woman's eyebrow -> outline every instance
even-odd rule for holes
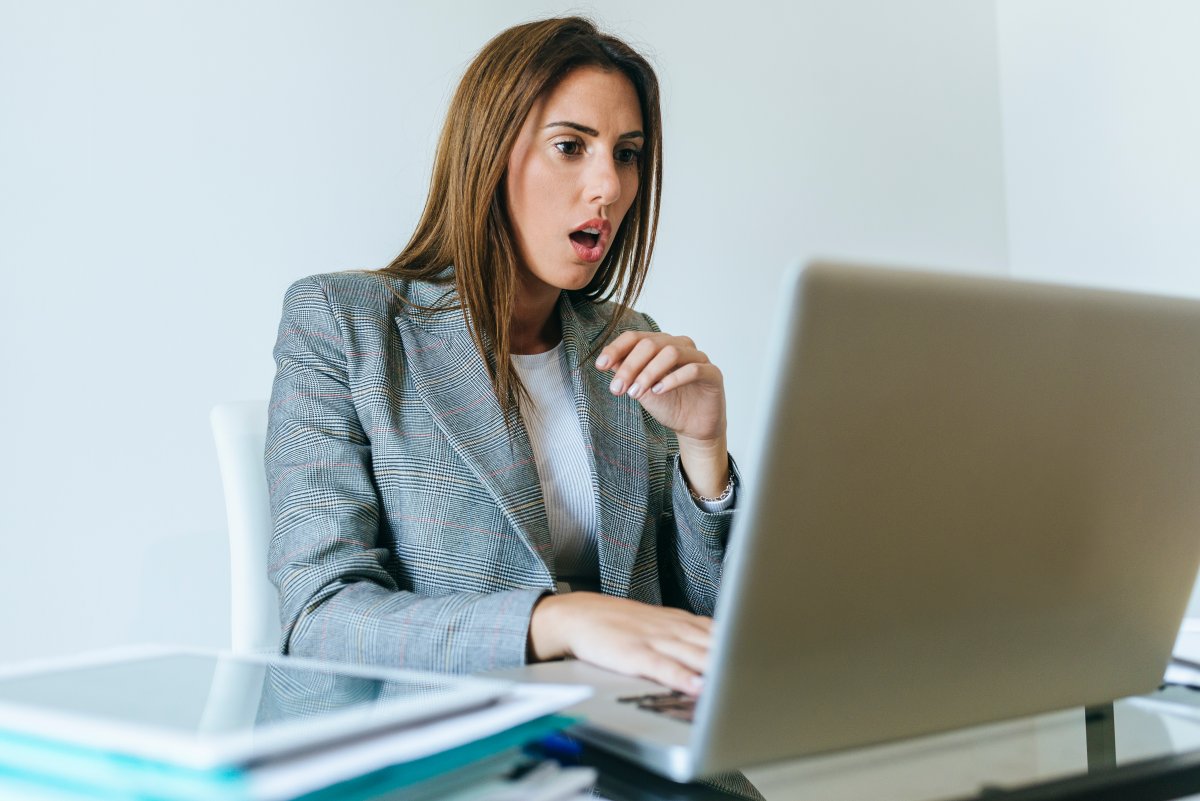
[[[595,129],[570,121],[557,121],[546,124],[545,128],[564,127],[574,129],[591,136],[599,136],[599,132]],[[635,130],[621,134],[618,139],[645,138],[643,132]]]

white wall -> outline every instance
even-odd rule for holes
[[[1189,0],[999,0],[998,11],[1011,268],[1013,275],[1177,294],[1200,295],[1200,100],[1196,77],[1200,76],[1200,4]]]
[[[206,413],[215,401],[267,396],[273,370],[270,354],[283,289],[310,272],[383,265],[402,247],[420,209],[442,109],[459,73],[484,40],[510,23],[581,7],[519,0],[456,2],[451,13],[428,3],[377,0],[337,3],[0,0],[0,333],[4,454],[0,467],[0,661],[137,641],[228,642],[225,523]],[[995,18],[992,0],[816,0],[742,3],[733,15],[724,6],[612,0],[598,16],[617,32],[647,46],[661,70],[665,91],[667,161],[660,249],[643,304],[667,329],[694,335],[727,374],[733,449],[739,451],[752,422],[772,289],[785,263],[812,253],[835,254],[999,272],[1007,266]]]
[[[999,0],[998,11],[1011,272],[1013,276],[1200,297],[1200,95],[1196,83],[1200,70],[1200,4],[1189,0]],[[1188,615],[1200,618],[1200,585],[1192,596]]]
[[[667,330],[688,331],[727,374],[731,445],[736,456],[749,435],[758,398],[761,347],[769,333],[777,281],[786,264],[817,253],[976,271],[1004,272],[1007,262],[994,11],[991,2],[942,0],[812,0],[794,3],[753,3],[744,15],[689,15],[681,30],[677,9],[652,4],[629,29],[653,45],[667,86],[667,158],[661,245],[642,306]]]

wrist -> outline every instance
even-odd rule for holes
[[[727,436],[723,433],[711,438],[695,438],[676,433],[676,437],[681,456],[686,453],[699,458],[707,458],[728,457]]]
[[[700,441],[679,437],[679,453],[681,469],[688,489],[694,497],[714,498],[722,495],[728,487],[731,477],[729,456],[725,436],[716,439]]]
[[[530,623],[527,649],[530,661],[541,662],[564,658],[569,653],[565,636],[566,628],[563,624],[565,604],[569,604],[570,595],[546,595],[539,599],[533,608]]]
[[[732,500],[736,490],[736,480],[731,472],[722,491],[719,495],[703,495],[689,485],[688,490],[693,500],[704,510],[710,512],[716,512],[723,511],[732,505]]]

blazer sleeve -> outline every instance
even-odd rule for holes
[[[484,593],[455,593],[433,597],[407,592],[386,567],[392,555],[381,535],[381,506],[372,474],[371,445],[356,411],[346,343],[352,341],[347,316],[335,310],[318,278],[299,281],[288,290],[274,354],[277,367],[270,406],[265,461],[274,526],[268,554],[269,576],[279,591],[282,629],[281,652],[305,656],[449,672],[475,672],[525,663],[528,631],[533,606],[545,590],[521,589]]]
[[[677,454],[672,454],[670,467],[671,483],[669,489],[671,514],[664,516],[659,536],[661,557],[664,561],[664,582],[670,582],[674,587],[664,586],[664,601],[670,603],[671,599],[698,615],[713,616],[722,577],[727,542],[735,511],[734,507],[718,512],[708,512],[698,507],[688,491]],[[730,467],[736,486],[739,481],[736,465],[731,458]]]
[[[647,427],[655,430],[655,436],[672,443],[667,470],[668,480],[665,490],[670,499],[662,507],[671,511],[660,521],[658,536],[664,603],[685,607],[697,615],[713,616],[721,582],[727,542],[735,512],[737,489],[740,485],[740,478],[735,461],[730,457],[730,469],[735,485],[735,505],[718,512],[703,510],[692,498],[683,475],[675,435],[645,412],[644,416]],[[661,330],[652,317],[642,314],[649,329],[656,332]]]

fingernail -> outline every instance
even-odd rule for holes
[[[628,394],[632,397],[636,399],[638,396],[641,388],[639,384],[636,382],[629,387]]]
[[[704,681],[701,676],[694,676],[689,679],[689,688],[694,692],[698,693],[703,689]]]
[[[612,393],[617,395],[621,394],[624,387],[623,381],[618,378],[612,381],[609,388]]]
[[[596,366],[598,369],[602,369],[606,368],[609,364],[610,360],[608,356],[602,354],[596,361]]]
[[[661,394],[664,389],[663,383],[661,382],[652,387],[651,392],[655,394]]]

